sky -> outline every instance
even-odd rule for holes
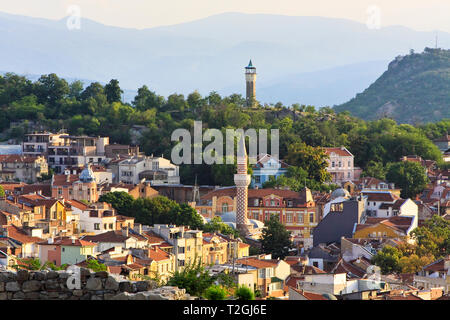
[[[68,16],[69,8],[75,5],[80,9],[81,17],[88,18],[109,25],[141,29],[164,25],[168,25],[191,21],[217,14],[228,12],[279,14],[295,16],[316,16],[342,18],[367,23],[370,16],[373,12],[373,6],[379,10],[381,27],[392,25],[402,25],[416,30],[427,31],[440,30],[450,32],[450,0],[301,0],[0,0],[0,11],[13,14],[52,19],[59,19]]]

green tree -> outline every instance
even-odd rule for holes
[[[112,205],[114,209],[116,209],[119,214],[133,217],[134,215],[133,206],[134,198],[126,192],[119,192],[111,192],[104,194],[99,197],[99,202],[106,202]]]
[[[385,180],[386,178],[386,168],[384,167],[382,162],[379,162],[372,160],[367,164],[365,171],[364,169],[364,176],[369,177],[373,177],[381,180]]]
[[[323,149],[319,147],[314,147],[306,145],[304,142],[299,142],[289,146],[286,161],[291,165],[302,168],[304,171],[308,172],[308,178],[316,181],[320,183],[323,183],[331,180],[331,177],[327,170],[328,165],[327,161],[328,157]]]
[[[105,85],[104,90],[106,95],[108,103],[119,102],[121,101],[121,96],[123,92],[119,85],[119,81],[116,79],[111,79],[109,83]]]
[[[394,273],[401,272],[401,268],[399,264],[400,259],[402,255],[401,251],[394,247],[390,246],[386,246],[376,254],[372,259],[372,263],[380,267],[382,274],[389,274]]]
[[[65,79],[61,79],[55,74],[54,73],[47,75],[42,75],[34,84],[34,90],[35,94],[38,98],[39,103],[42,103],[54,108],[57,101],[65,97],[69,92],[69,85]]]
[[[88,268],[94,271],[94,272],[107,271],[107,266],[104,264],[99,262],[95,259],[91,259],[87,261],[87,268]]]
[[[205,292],[208,288],[214,284],[214,279],[205,268],[201,264],[199,260],[198,262],[187,266],[181,271],[175,271],[171,278],[168,281],[167,285],[172,286],[176,286],[179,288],[184,288],[188,294],[195,296],[204,296]]]
[[[236,290],[235,295],[237,298],[237,300],[255,300],[255,295],[251,289],[243,285],[244,286],[241,286]]]
[[[225,300],[225,299],[227,295],[227,291],[222,287],[218,285],[213,285],[206,289],[206,290],[204,294],[204,297],[209,300]]]
[[[407,161],[395,163],[389,166],[387,171],[386,178],[389,182],[395,183],[396,187],[400,188],[402,189],[401,194],[402,198],[410,198],[414,199],[417,194],[421,193],[429,182],[429,180],[426,174],[425,170],[420,163]]]
[[[239,237],[239,232],[226,224],[222,221],[221,217],[218,216],[214,216],[209,222],[204,224],[202,228],[203,231],[206,232],[212,233],[217,232],[226,235],[234,235],[236,238]]]
[[[292,245],[290,238],[290,233],[286,229],[284,225],[279,222],[279,217],[276,215],[272,215],[269,220],[265,222],[265,227],[262,232],[261,246],[264,253],[271,253],[274,258],[278,258],[283,259],[287,256]]]
[[[432,218],[427,220],[423,226],[419,227],[412,231],[412,236],[416,239],[417,245],[416,253],[421,257],[426,256],[432,256],[437,259],[450,254],[450,222],[446,220],[438,215],[434,215]]]
[[[0,185],[0,198],[4,198],[6,195],[4,189],[2,185]]]
[[[149,90],[149,88],[145,85],[138,89],[138,93],[135,97],[132,104],[137,110],[141,111],[145,111],[154,108],[158,110],[165,104],[164,98],[162,96],[158,96],[155,92]]]

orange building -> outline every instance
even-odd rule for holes
[[[301,245],[308,246],[312,245],[312,229],[318,224],[319,220],[314,199],[313,198],[311,192],[308,188],[304,188],[301,192],[295,192],[290,190],[274,189],[248,189],[247,218],[253,220],[258,220],[262,222],[269,220],[271,215],[277,215],[280,221],[292,235],[295,241]],[[199,203],[194,205],[197,212],[207,219],[211,219],[216,216],[221,216],[229,212],[235,211],[236,205],[236,187],[225,187],[213,191],[202,197]]]

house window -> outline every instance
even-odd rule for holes
[[[109,226],[110,229],[113,229],[113,223],[110,223]]]
[[[351,161],[348,161],[348,167],[351,167]]]
[[[105,230],[108,229],[108,226],[105,222],[104,227]]]
[[[310,223],[314,223],[314,213],[310,213]]]
[[[303,213],[298,213],[297,216],[297,222],[299,223],[303,223]]]
[[[288,207],[292,207],[293,205],[293,201],[291,200],[289,200],[287,201]]]
[[[63,246],[62,251],[63,252],[65,252],[65,248]]]
[[[271,200],[270,203],[271,206],[274,206],[275,204],[274,200]]]
[[[335,167],[335,163],[336,162],[332,161],[332,167]]]
[[[347,174],[347,178],[350,178],[351,175],[349,171]]]
[[[228,212],[228,204],[227,203],[223,203],[222,206],[222,211],[223,213]]]
[[[100,224],[99,223],[95,223],[94,226],[94,230],[100,230]]]
[[[259,184],[260,182],[261,184],[261,177],[259,176],[255,176],[254,179],[255,179],[255,183]]]
[[[258,206],[259,204],[259,199],[254,199],[254,206]]]
[[[287,222],[290,223],[292,222],[292,214],[291,213],[287,213]]]

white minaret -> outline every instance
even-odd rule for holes
[[[251,178],[247,173],[247,155],[245,145],[245,137],[246,136],[242,135],[238,144],[237,157],[237,174],[234,175],[234,180],[236,187],[236,228],[244,233],[248,233],[250,226],[247,216],[248,196],[248,185],[250,184]]]

